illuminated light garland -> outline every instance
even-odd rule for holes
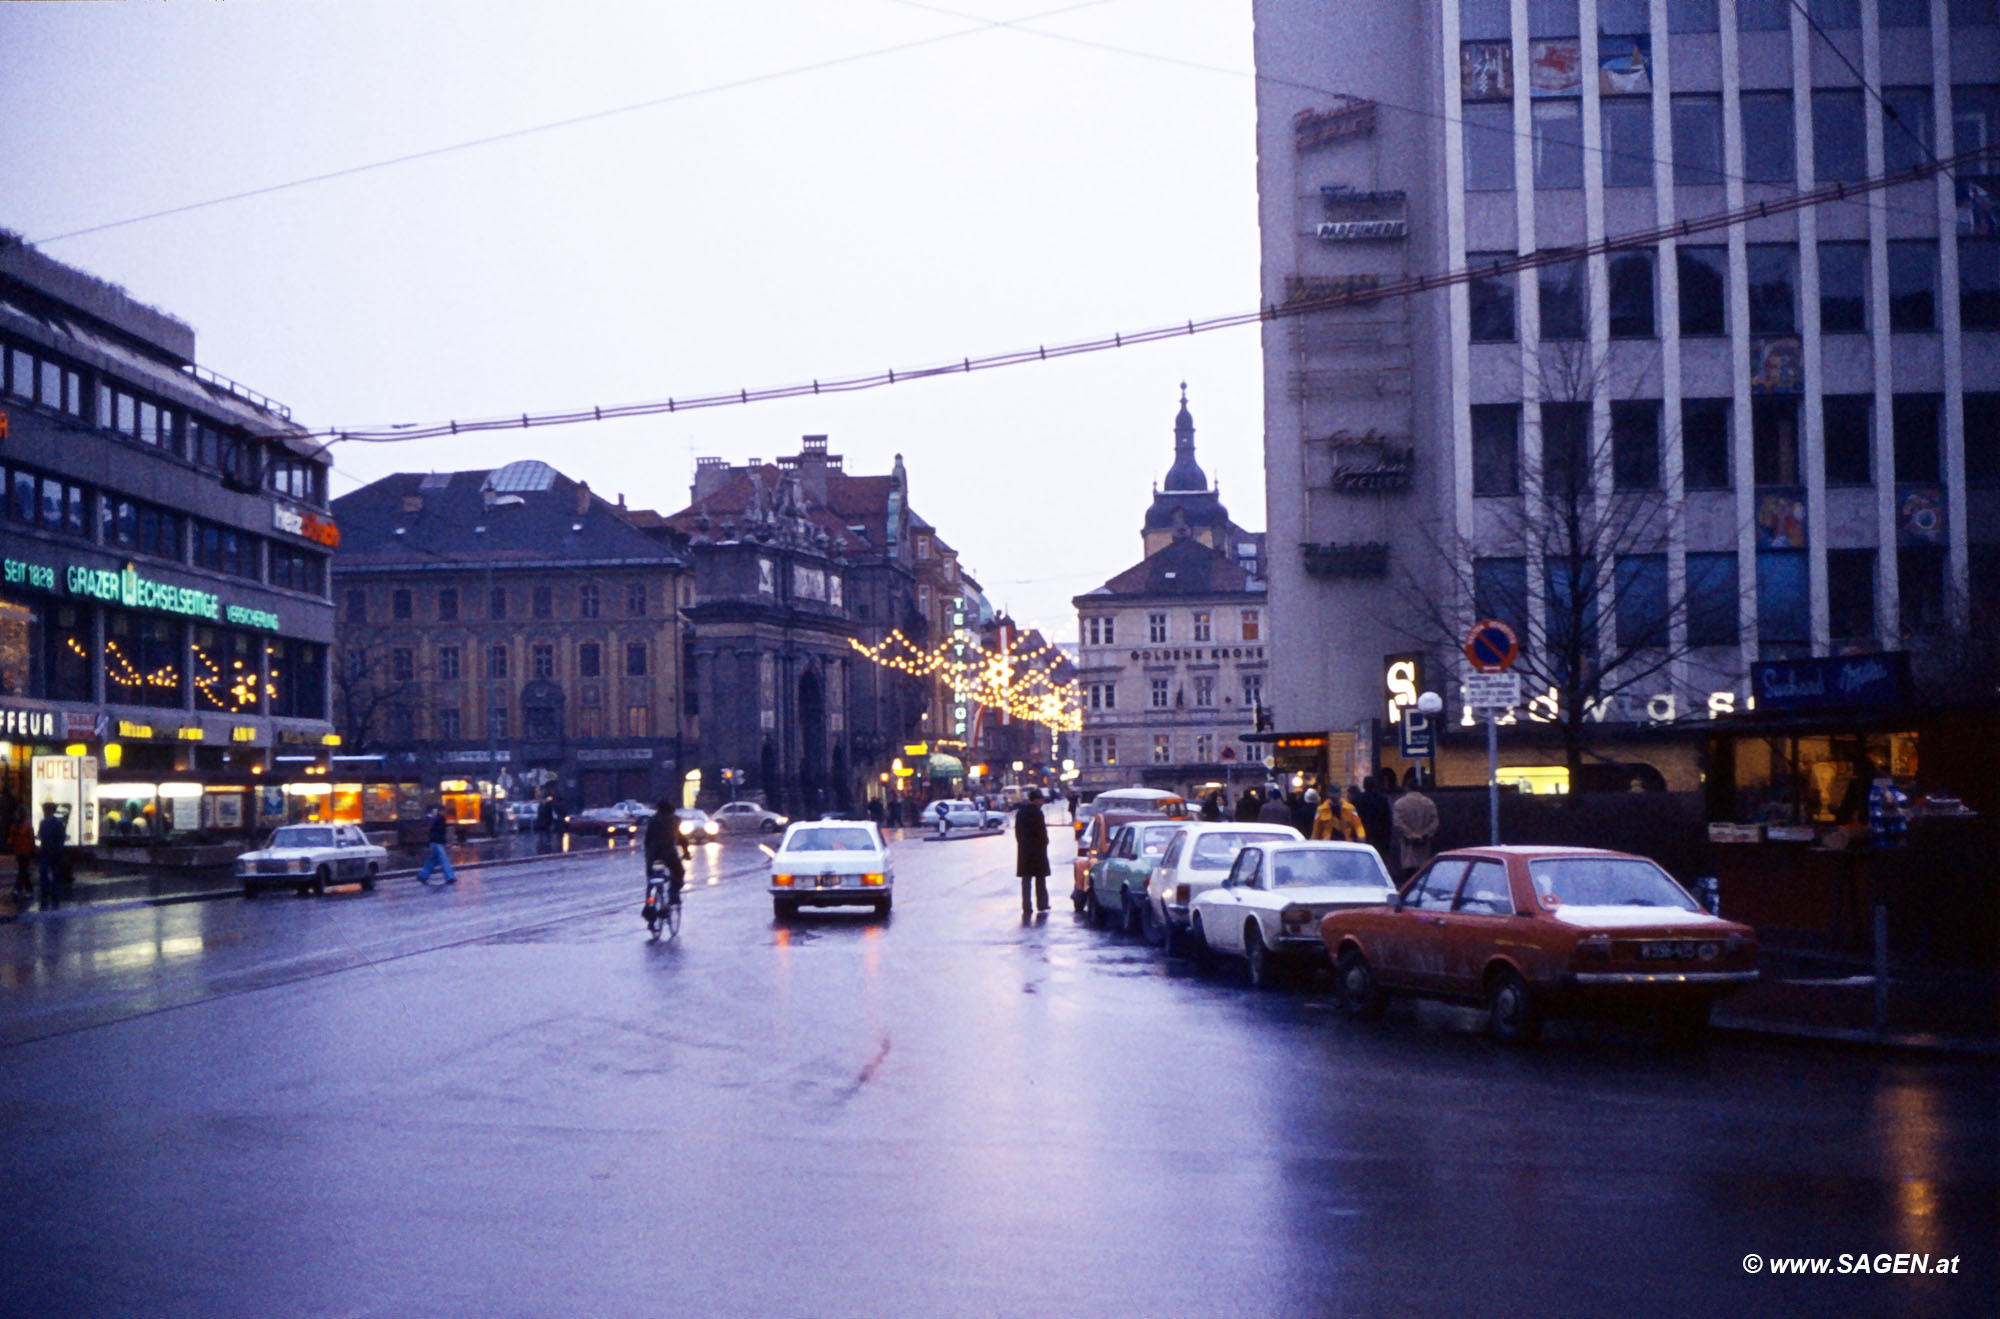
[[[1058,682],[1042,666],[1021,670],[1053,652],[1062,659],[1060,649],[1051,641],[1031,650],[987,652],[975,642],[955,638],[933,649],[923,649],[896,629],[875,647],[850,639],[850,647],[878,665],[916,678],[938,677],[957,699],[1006,712],[1012,718],[1045,726],[1058,733],[1081,731],[1082,720],[1079,684],[1073,680]],[[956,654],[961,648],[967,653],[963,659]]]

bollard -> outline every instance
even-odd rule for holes
[[[1874,1029],[1879,1033],[1886,1029],[1888,1012],[1889,962],[1886,906],[1878,905],[1873,908],[1873,931],[1875,978],[1874,983]]]

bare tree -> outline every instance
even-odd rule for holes
[[[398,679],[393,675],[390,651],[383,648],[348,649],[335,669],[333,686],[336,715],[344,748],[355,755],[368,751],[383,731],[382,726],[391,710],[411,708],[418,690],[414,679]]]
[[[1527,719],[1552,726],[1559,735],[1571,785],[1579,785],[1586,755],[1608,712],[1629,697],[1656,695],[1673,668],[1691,650],[1689,624],[1716,611],[1735,618],[1740,599],[1738,583],[1682,582],[1676,590],[1669,576],[1669,534],[1679,511],[1664,489],[1665,444],[1657,406],[1649,402],[1614,402],[1608,427],[1598,427],[1592,400],[1605,392],[1605,369],[1579,345],[1544,345],[1540,359],[1539,462],[1521,463],[1517,444],[1511,470],[1481,470],[1474,489],[1504,497],[1484,498],[1471,534],[1430,525],[1424,533],[1432,577],[1405,567],[1399,597],[1405,633],[1426,650],[1455,654],[1473,618],[1496,618],[1513,626],[1522,646],[1513,670],[1522,676]]]

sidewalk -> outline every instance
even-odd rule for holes
[[[40,918],[83,915],[110,910],[240,897],[242,890],[230,866],[187,868],[125,866],[78,868],[60,907]],[[446,848],[455,870],[475,870],[543,858],[595,855],[606,850],[605,839],[589,835],[573,836],[569,850],[562,848],[560,836],[550,843],[528,833],[476,839]],[[429,848],[391,848],[382,879],[414,876]],[[0,888],[0,925],[17,919],[34,905],[19,906],[13,899],[9,888]],[[634,843],[621,839],[615,846],[628,850]]]
[[[2000,973],[1970,969],[1893,965],[1885,995],[1883,1027],[1876,1028],[1877,984],[1873,966],[1846,959],[1766,948],[1760,958],[1761,980],[1715,1006],[1712,1022],[1717,1030],[1785,1036],[1829,1042],[2000,1057]]]

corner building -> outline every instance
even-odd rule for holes
[[[1281,730],[1379,729],[1389,657],[1420,650],[1456,724],[1460,659],[1440,637],[1413,640],[1412,595],[1449,594],[1462,622],[1498,614],[1534,645],[1552,580],[1518,536],[1524,490],[1564,454],[1592,454],[1594,490],[1656,501],[1664,514],[1656,544],[1597,567],[1601,580],[1640,584],[1599,625],[1670,628],[1670,664],[1605,718],[1660,728],[1745,708],[1753,663],[1923,647],[1994,611],[2000,578],[2000,251],[1991,158],[1931,179],[1661,243],[1265,323],[1266,456],[1276,642],[1272,702]],[[1272,306],[1668,226],[2000,144],[2000,36],[1992,0],[1814,0],[1807,13],[1781,0],[1442,0],[1361,6],[1255,0],[1262,298]],[[1693,749],[1652,752],[1673,787],[1693,787]],[[1636,619],[1626,599],[1687,602]],[[1474,562],[1439,564],[1442,543]]]

